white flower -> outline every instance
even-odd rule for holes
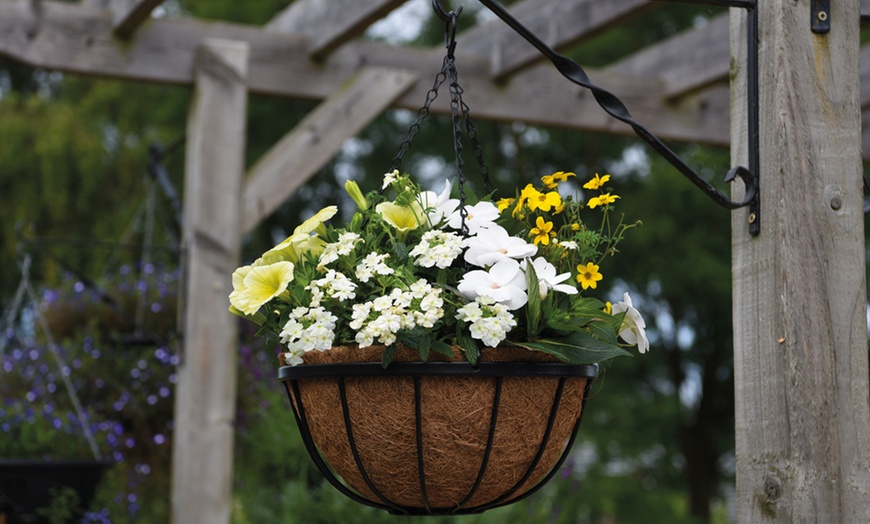
[[[415,258],[415,264],[422,267],[431,267],[436,266],[442,269],[449,267],[453,262],[462,252],[462,238],[453,233],[436,230],[431,230],[422,235],[420,243],[411,250],[409,255]]]
[[[481,229],[491,227],[495,225],[495,221],[499,216],[499,212],[497,207],[494,203],[487,201],[483,201],[471,206],[464,206],[467,213],[465,220],[465,224],[468,230],[469,234],[474,235]],[[462,222],[460,210],[456,210],[448,217],[448,226],[453,229],[457,230],[461,229]]]
[[[458,309],[456,319],[471,323],[469,330],[471,337],[482,341],[488,347],[496,347],[505,339],[508,333],[517,323],[505,305],[494,302],[492,298],[487,296],[482,296]]]
[[[649,348],[649,342],[645,333],[645,323],[638,310],[633,307],[631,299],[628,293],[626,292],[622,301],[612,305],[612,314],[616,315],[620,313],[625,312],[623,323],[620,329],[619,335],[626,343],[637,346],[640,353],[645,353]]]
[[[555,266],[548,261],[543,257],[539,257],[531,262],[538,280],[541,299],[545,298],[550,289],[568,294],[578,294],[577,288],[570,284],[562,284],[562,282],[570,279],[571,273],[569,272],[557,275]],[[528,260],[523,260],[520,265],[524,271],[528,271]]]
[[[355,298],[355,290],[357,285],[342,273],[337,272],[333,269],[329,269],[323,278],[313,281],[305,288],[312,292],[312,297],[318,305],[324,294],[329,297],[338,299],[340,301],[349,300]]]
[[[577,242],[573,241],[559,241],[558,245],[568,250],[575,250],[579,249]]]
[[[362,282],[368,282],[375,274],[382,275],[394,274],[394,270],[385,263],[386,259],[389,258],[389,254],[380,254],[372,252],[367,255],[355,268],[355,276]]]
[[[494,264],[488,271],[480,270],[472,271],[464,275],[457,288],[460,293],[469,300],[473,300],[483,296],[488,296],[496,302],[503,304],[510,310],[515,310],[526,304],[527,300],[525,275],[522,271],[518,262],[512,259],[504,259]]]
[[[397,181],[399,174],[398,170],[394,170],[391,172],[385,173],[383,179],[382,190],[386,189],[389,185]]]
[[[288,352],[285,353],[285,359],[289,365],[294,366],[302,363],[302,356],[306,351],[317,350],[324,351],[331,348],[335,336],[334,331],[338,318],[321,307],[298,307],[293,309],[288,320],[279,335],[281,343],[287,345]]]
[[[478,231],[476,235],[465,240],[464,244],[469,248],[465,251],[464,258],[470,264],[481,267],[485,267],[507,258],[522,259],[534,255],[537,251],[537,246],[528,243],[521,238],[510,236],[504,228],[496,224],[488,228]]]
[[[356,244],[363,241],[358,234],[350,232],[345,232],[340,234],[338,241],[324,246],[323,250],[320,254],[318,261],[318,267],[324,267],[336,260],[341,256],[347,256],[352,252]]]
[[[459,200],[450,198],[451,188],[450,179],[445,180],[445,188],[439,195],[432,191],[424,191],[418,195],[418,201],[426,212],[430,225],[434,227],[438,226],[445,218],[455,211],[459,204]]]

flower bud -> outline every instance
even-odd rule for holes
[[[345,190],[360,209],[360,210],[364,210],[368,209],[369,205],[366,199],[362,193],[357,183],[353,180],[349,180],[345,182]]]

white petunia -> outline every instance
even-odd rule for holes
[[[569,272],[557,275],[555,266],[548,261],[543,257],[539,257],[531,262],[538,280],[541,299],[545,298],[550,289],[568,294],[578,294],[577,288],[570,284],[561,284],[563,282],[570,279],[571,273]],[[528,260],[522,260],[521,265],[523,271],[528,271]]]
[[[491,297],[494,301],[505,305],[509,310],[515,310],[526,304],[528,298],[526,292],[526,280],[518,262],[508,258],[495,263],[488,271],[477,270],[466,273],[457,286],[458,291],[467,299],[474,300],[483,296]]]
[[[612,305],[612,314],[616,315],[620,313],[625,312],[622,325],[620,329],[619,335],[623,340],[629,344],[637,346],[640,353],[645,353],[649,348],[649,342],[645,332],[645,323],[638,310],[633,307],[631,299],[628,293],[626,292],[622,301]]]
[[[496,225],[478,231],[476,235],[465,240],[464,245],[468,247],[464,254],[464,259],[470,264],[481,267],[486,267],[506,258],[521,259],[532,256],[537,252],[537,246],[530,244],[521,238],[512,236],[501,226]]]

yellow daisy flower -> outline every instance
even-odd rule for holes
[[[584,290],[589,288],[596,289],[598,281],[602,280],[603,277],[599,271],[599,266],[590,262],[584,266],[583,264],[577,266],[578,273],[576,277],[577,282],[581,285]]]
[[[521,213],[524,207],[527,207],[529,202],[534,199],[539,197],[541,193],[537,191],[532,184],[528,184],[522,190],[518,199],[516,199],[516,204],[511,214],[515,216]]]
[[[576,174],[572,172],[564,172],[560,171],[550,175],[546,175],[542,177],[542,181],[544,185],[547,189],[553,189],[557,187],[559,182],[563,182],[567,181],[568,177],[572,176],[576,176]]]
[[[549,221],[545,221],[542,217],[537,217],[536,222],[536,226],[529,231],[529,235],[534,237],[533,243],[536,245],[540,244],[548,245],[550,241],[550,237],[556,234],[553,230],[553,223]]]
[[[562,199],[558,192],[552,191],[545,193],[539,193],[534,197],[529,199],[528,204],[529,209],[534,210],[540,210],[548,213],[553,207],[558,208],[562,203]]]
[[[600,206],[605,206],[615,202],[616,199],[621,198],[617,195],[612,195],[609,193],[605,193],[597,197],[590,199],[587,203],[587,207],[591,209]]]
[[[500,213],[502,212],[513,204],[516,198],[502,198],[496,202],[497,208]]]
[[[603,186],[604,184],[610,180],[610,175],[606,173],[603,177],[596,173],[595,177],[582,186],[585,189],[596,190]]]

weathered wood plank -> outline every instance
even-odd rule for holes
[[[809,3],[790,0],[768,0],[758,3],[760,43],[761,236],[748,236],[745,210],[733,213],[733,276],[738,518],[740,522],[867,522],[870,515],[870,421],[866,316],[864,227],[858,75],[859,27],[858,0],[831,1],[832,30],[826,35],[815,35],[809,29]],[[734,133],[732,152],[734,163],[746,163],[746,121],[742,107],[746,100],[743,89],[745,54],[744,13],[732,9],[732,45],[735,50]]]
[[[126,38],[133,34],[136,30],[144,21],[148,19],[152,11],[164,1],[162,0],[110,0],[109,7],[113,15],[113,30],[116,35],[122,38]]]
[[[374,68],[366,68],[304,118],[300,123],[265,154],[249,171],[243,191],[242,227],[244,232],[250,231],[264,218],[270,214],[339,151],[345,141],[358,133],[416,81],[416,76],[412,73]]]
[[[713,18],[701,27],[688,30],[644,49],[613,64],[606,70],[628,75],[641,76],[656,76],[664,82],[664,96],[669,97],[676,97],[727,79],[729,64],[729,17],[727,13]]]
[[[230,523],[232,501],[232,476],[236,381],[237,321],[228,311],[228,296],[232,289],[230,276],[239,262],[241,239],[241,184],[244,167],[247,97],[245,83],[249,47],[246,43],[221,40],[207,40],[201,46],[196,58],[194,91],[189,114],[186,146],[183,237],[184,298],[182,304],[184,332],[184,352],[178,375],[173,443],[172,523]]]
[[[313,58],[322,59],[336,48],[362,33],[375,21],[384,17],[391,11],[405,2],[405,0],[296,0],[271,20],[265,27],[266,31],[271,31],[306,35],[309,40],[309,53]]]
[[[526,0],[510,6],[510,13],[551,47],[558,50],[591,38],[629,19],[659,6],[646,0],[609,0],[605,3],[598,0],[579,0],[572,2],[557,0]],[[542,60],[542,55],[533,47],[500,20],[492,20],[478,25],[457,36],[457,53],[466,53],[491,57],[490,73],[495,80],[502,80],[523,68]]]
[[[416,110],[424,99],[432,78],[441,66],[442,50],[399,48],[374,42],[360,42],[340,48],[320,65],[309,61],[306,37],[261,31],[259,27],[189,20],[152,20],[137,31],[136,38],[125,44],[112,37],[112,20],[105,10],[50,1],[0,0],[0,53],[36,67],[76,73],[184,85],[191,85],[194,51],[201,40],[216,37],[248,42],[250,49],[249,88],[251,92],[320,100],[330,95],[364,65],[417,72],[421,79],[394,103],[394,107]],[[521,120],[531,124],[563,126],[587,130],[631,134],[631,129],[607,116],[588,95],[566,81],[550,64],[542,64],[512,78],[506,85],[492,86],[486,57],[464,56],[460,66],[460,78],[474,117],[507,121]],[[663,104],[658,81],[589,70],[592,80],[622,97],[636,118],[665,139],[724,144],[728,143],[727,114],[695,114],[682,107]],[[444,96],[433,105],[433,112],[450,113]]]

